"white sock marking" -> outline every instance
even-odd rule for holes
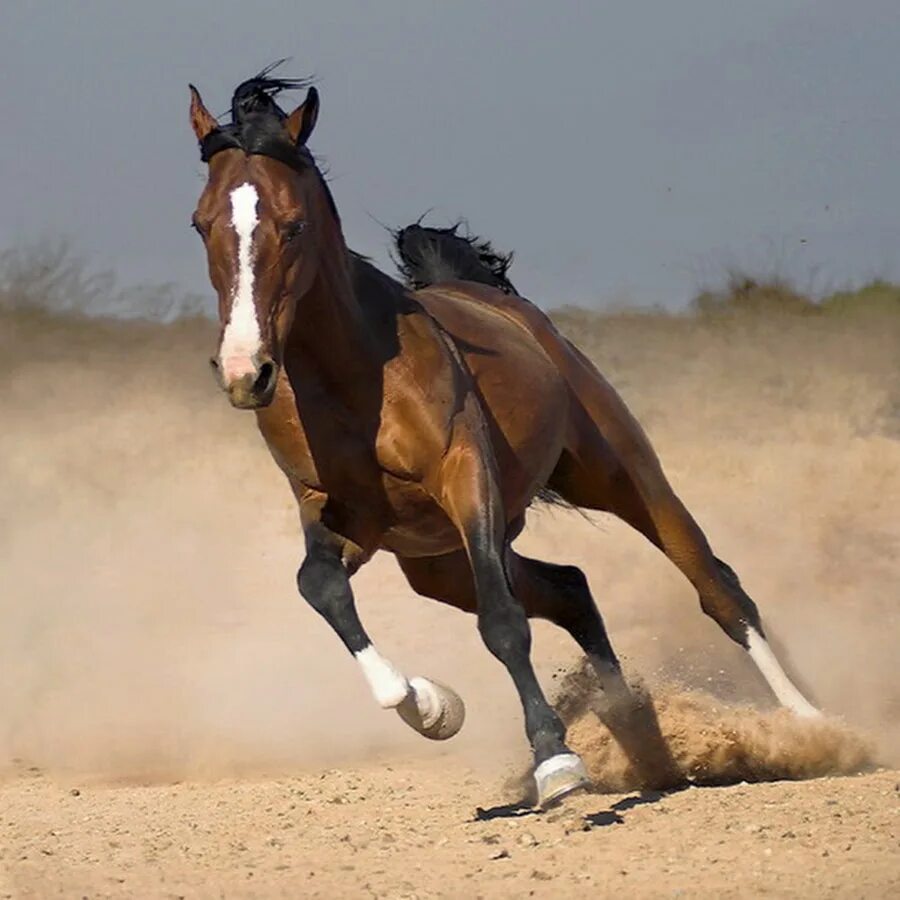
[[[809,718],[820,717],[822,713],[809,703],[790,680],[779,663],[767,641],[753,627],[747,627],[748,649],[750,656],[780,702],[799,716]]]
[[[392,663],[380,655],[373,645],[368,646],[354,655],[357,660],[377,702],[385,709],[397,707],[406,697],[410,690],[410,685],[405,676],[394,667]]]
[[[254,302],[253,235],[258,223],[257,208],[259,197],[256,189],[251,183],[245,183],[231,192],[232,225],[238,236],[238,273],[229,318],[224,331],[220,354],[223,370],[226,378],[239,376],[253,370],[251,360],[260,349],[261,335]]]

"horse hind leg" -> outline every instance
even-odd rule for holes
[[[744,613],[744,620],[747,624],[745,644],[738,640],[747,650],[751,658],[782,705],[804,718],[818,718],[822,713],[810,703],[785,672],[772,649],[765,634],[756,605],[744,590],[737,575],[728,564],[714,557],[731,603]],[[728,601],[722,602],[721,596],[713,595],[710,599],[708,614],[718,621],[723,606],[727,607]],[[735,618],[733,614],[723,621]]]
[[[577,567],[551,564],[521,556],[509,548],[506,564],[514,594],[528,617],[548,620],[569,633],[584,652],[599,681],[601,692],[591,698],[590,708],[608,728],[631,762],[640,781],[646,788],[668,786],[676,781],[675,767],[661,734],[652,701],[642,692],[627,684],[584,575]],[[444,556],[410,559],[397,559],[413,591],[468,612],[477,611],[477,601],[472,573],[465,552],[458,551]],[[559,699],[564,719],[570,719],[583,708],[579,698],[565,695]]]
[[[576,452],[564,454],[548,485],[568,501],[578,506],[609,511],[633,527],[661,550],[692,584],[697,591],[702,611],[715,621],[730,638],[745,649],[780,703],[802,717],[816,717],[822,715],[802,694],[785,672],[768,643],[757,606],[745,591],[734,571],[714,555],[703,532],[670,486],[652,449],[636,423],[631,423],[627,442],[619,436],[623,449],[617,455],[599,432],[582,434]]]
[[[661,731],[652,699],[643,689],[626,681],[583,572],[575,566],[557,565],[521,556],[512,552],[509,565],[515,590],[529,616],[546,619],[567,631],[583,651],[599,682],[601,692],[590,695],[588,706],[608,729],[627,757],[643,788],[670,787],[682,780]],[[566,719],[584,707],[584,698],[573,694],[560,697],[560,711]]]
[[[648,514],[652,518],[663,551],[691,582],[697,591],[702,611],[710,616],[731,639],[744,648],[779,702],[800,717],[813,718],[821,716],[820,711],[808,701],[793,683],[779,662],[767,639],[758,608],[741,584],[733,569],[713,554],[703,533],[681,502],[669,488],[654,505],[648,504]]]

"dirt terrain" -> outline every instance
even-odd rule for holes
[[[896,773],[714,788],[691,788],[665,796],[639,793],[573,797],[561,808],[542,815],[503,806],[481,806],[494,789],[488,774],[442,754],[427,762],[402,760],[269,779],[145,786],[106,786],[67,788],[33,775],[5,788],[2,817],[4,881],[0,881],[0,896],[27,897],[420,897],[747,897],[751,896],[888,898],[900,894],[898,851],[900,798]]]
[[[0,897],[242,897],[697,896],[900,897],[900,682],[897,664],[900,580],[900,370],[900,318],[884,315],[677,318],[660,315],[560,318],[626,397],[652,437],[676,488],[759,604],[777,647],[829,718],[822,724],[801,723],[777,710],[746,658],[700,611],[689,584],[643,540],[609,517],[537,509],[518,545],[529,554],[583,566],[630,675],[647,683],[687,787],[667,793],[639,792],[622,754],[589,713],[575,718],[571,733],[599,788],[540,815],[521,805],[519,776],[528,763],[520,712],[510,680],[481,644],[472,618],[411,595],[392,559],[378,557],[353,579],[361,611],[381,649],[409,674],[431,675],[453,686],[468,703],[465,729],[447,744],[428,744],[372,702],[351,658],[297,595],[293,577],[303,552],[289,493],[247,415],[229,409],[205,369],[215,330],[207,324],[117,325],[19,313],[0,320],[0,571]],[[570,639],[543,622],[534,626],[538,673],[552,694],[579,660]]]

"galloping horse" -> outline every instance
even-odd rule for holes
[[[486,647],[507,669],[518,691],[534,760],[538,802],[544,807],[588,782],[583,765],[565,743],[565,726],[545,698],[531,665],[529,616],[546,618],[567,630],[583,649],[609,698],[639,706],[626,684],[581,570],[526,558],[511,549],[535,495],[549,490],[572,506],[609,511],[633,526],[666,554],[697,589],[702,609],[748,651],[780,701],[802,715],[818,714],[786,676],[769,648],[757,609],[730,568],[714,556],[702,532],[672,490],[643,431],[610,385],[537,308],[513,293],[463,280],[411,291],[347,249],[333,198],[307,146],[320,107],[316,89],[288,116],[274,100],[281,91],[301,85],[263,73],[234,90],[230,124],[220,126],[191,86],[190,120],[209,174],[192,222],[206,245],[210,279],[218,297],[221,335],[213,367],[233,406],[256,411],[257,424],[298,502],[307,553],[297,575],[300,594],[325,618],[358,662],[377,701],[427,737],[441,739],[454,735],[463,722],[463,705],[452,690],[421,677],[409,679],[375,649],[358,617],[349,579],[378,549],[392,552],[414,591],[476,614]]]

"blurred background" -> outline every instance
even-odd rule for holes
[[[436,2],[429,0],[294,2],[287,0],[127,3],[99,0],[68,3],[10,0],[0,8],[0,57],[5,75],[2,104],[5,138],[0,144],[0,248],[53,237],[71,239],[95,270],[114,270],[124,285],[170,284],[212,312],[200,243],[187,229],[203,173],[187,118],[187,83],[195,83],[214,112],[227,111],[233,86],[277,58],[290,56],[284,74],[314,76],[322,95],[322,113],[311,145],[327,166],[350,246],[387,264],[387,236],[379,221],[396,228],[429,210],[438,225],[464,217],[503,247],[518,251],[517,286],[543,306],[632,304],[680,307],[726,267],[778,270],[812,291],[829,291],[877,278],[897,278],[900,225],[896,165],[900,128],[892,87],[896,82],[900,18],[893,0],[763,0],[748,5],[701,0],[606,3]],[[154,307],[147,293],[117,298],[114,312],[133,314]],[[172,314],[182,301],[157,304]]]

